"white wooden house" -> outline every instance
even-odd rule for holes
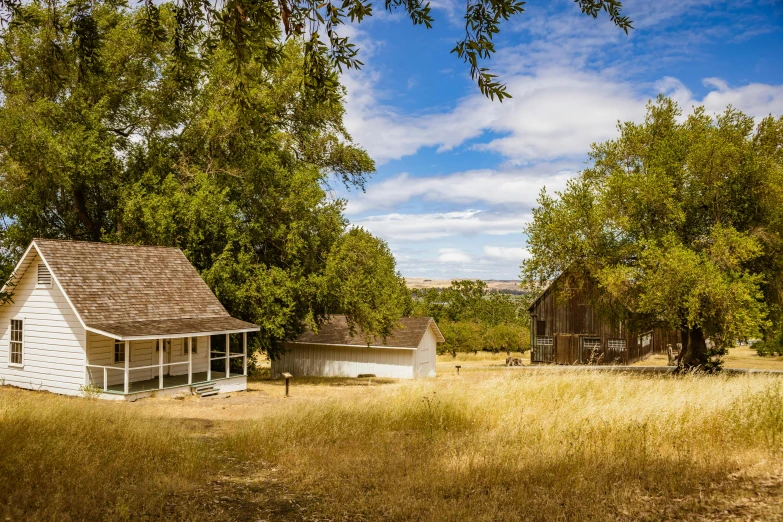
[[[177,393],[197,388],[202,392],[242,390],[246,388],[247,362],[247,332],[258,331],[258,326],[230,316],[181,251],[174,248],[35,239],[27,248],[4,290],[12,292],[12,300],[0,306],[0,382],[20,387],[75,395],[87,388],[108,399],[134,399],[156,393]]]
[[[359,329],[352,335],[345,316],[333,315],[317,332],[307,331],[295,341],[284,343],[285,353],[278,359],[272,361],[272,376],[278,376],[284,372],[294,375],[356,377],[363,374],[395,378],[434,377],[436,373],[436,344],[445,340],[432,317],[403,317],[387,339],[372,337],[368,341]]]

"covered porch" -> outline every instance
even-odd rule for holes
[[[234,382],[240,380],[244,385],[247,374],[247,333],[259,330],[255,325],[232,319],[235,329],[216,331],[215,324],[206,324],[196,329],[186,324],[174,325],[167,321],[168,330],[179,329],[177,333],[170,331],[163,335],[160,327],[155,328],[157,335],[149,335],[149,330],[135,335],[127,331],[121,332],[116,327],[111,331],[88,331],[85,367],[85,387],[92,391],[113,395],[128,395],[191,387],[202,384],[230,380]],[[188,326],[188,332],[181,331]]]

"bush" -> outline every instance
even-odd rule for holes
[[[771,338],[764,341],[757,342],[753,346],[759,356],[772,356],[776,355],[783,356],[783,330]]]

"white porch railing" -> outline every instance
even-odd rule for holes
[[[192,337],[188,337],[188,361],[163,363],[164,340],[169,338],[160,338],[159,360],[158,364],[139,366],[130,366],[130,341],[125,341],[125,357],[124,366],[85,364],[85,384],[109,392],[110,387],[121,383],[123,387],[122,393],[129,394],[131,382],[139,382],[131,380],[131,372],[136,372],[144,370],[157,370],[158,384],[157,389],[161,390],[167,387],[173,387],[193,384],[193,348]],[[230,348],[230,334],[226,334],[226,347],[225,352],[212,352],[211,347],[211,337],[208,337],[207,358],[207,381],[212,381],[212,362],[216,360],[225,360],[225,377],[216,377],[220,379],[231,377],[230,368],[230,360],[242,357],[242,375],[247,376],[247,333],[242,333],[242,352],[231,353]],[[165,387],[164,377],[177,377],[187,375],[187,383],[182,382]],[[171,367],[183,366],[187,364],[187,374],[170,375]],[[116,384],[109,385],[111,372],[122,372],[122,379]],[[139,381],[149,381],[153,379],[148,377]],[[97,376],[102,377],[98,386]],[[220,357],[213,357],[213,353],[218,353]]]

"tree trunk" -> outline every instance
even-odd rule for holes
[[[685,330],[682,333],[682,349],[678,361],[678,366],[683,369],[687,369],[702,368],[709,363],[709,356],[703,331],[698,327]]]
[[[87,231],[90,240],[95,241],[99,241],[101,237],[101,231],[90,216],[87,208],[84,191],[82,186],[76,186],[73,190],[74,207],[77,215]]]

